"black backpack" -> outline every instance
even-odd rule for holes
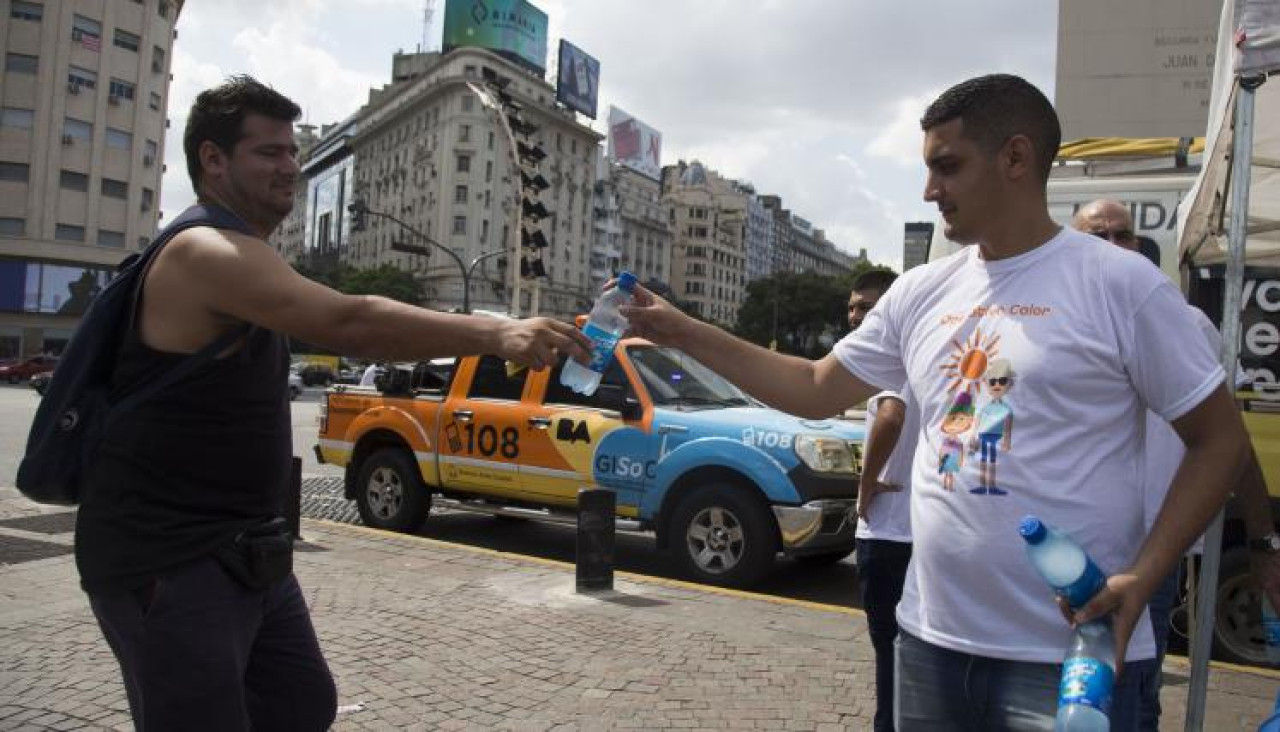
[[[183,212],[142,252],[124,261],[114,278],[91,303],[61,357],[35,415],[24,454],[17,473],[17,487],[26,497],[37,502],[61,505],[78,505],[83,472],[113,421],[216,356],[251,329],[249,325],[231,330],[153,381],[130,389],[113,403],[110,399],[111,379],[121,344],[133,325],[143,279],[162,247],[178,233],[191,227],[204,226],[253,234],[244,222],[226,210],[213,206],[195,205]]]

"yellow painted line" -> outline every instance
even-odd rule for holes
[[[804,608],[821,612],[865,618],[865,611],[861,609],[714,586],[617,570],[614,575],[634,581],[721,596],[753,600],[778,605]],[[573,563],[449,542],[413,535],[320,519],[304,519],[312,523],[325,524],[381,537],[401,539],[510,560],[564,569],[577,569]],[[1269,678],[1280,679],[1280,669],[1247,666],[1212,660],[1208,663],[1211,669],[1249,674]],[[1167,654],[1165,659],[1189,668],[1191,663],[1186,657],[1174,654]]]
[[[850,616],[865,617],[865,612],[861,609],[720,587],[624,571],[615,571],[615,575],[634,581],[665,586],[673,588],[742,599],[749,599],[779,605],[805,608],[817,611]],[[471,553],[569,570],[577,569],[574,563],[450,542],[414,535],[321,519],[307,518],[306,522],[328,525],[380,537],[404,540],[440,547],[466,551]]]

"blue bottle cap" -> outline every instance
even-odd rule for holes
[[[1019,528],[1019,532],[1026,541],[1031,544],[1038,544],[1044,539],[1047,533],[1047,529],[1041,520],[1031,514],[1022,519]]]
[[[637,279],[635,275],[627,271],[623,271],[618,277],[617,286],[624,291],[629,293],[633,291],[634,287],[637,282]]]

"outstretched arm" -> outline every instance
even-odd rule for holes
[[[689,317],[658,296],[637,285],[633,304],[622,311],[629,321],[632,333],[658,343],[678,347],[758,399],[779,410],[804,417],[819,418],[831,417],[866,399],[878,390],[853,376],[831,353],[817,361],[780,354],[740,339],[714,326]]]

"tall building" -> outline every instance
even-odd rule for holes
[[[661,201],[661,187],[659,182],[627,166],[613,164],[611,168],[611,176],[615,184],[622,227],[621,240],[621,267],[637,275],[641,282],[659,281],[670,284],[671,278],[672,238]]]
[[[903,265],[903,273],[928,261],[930,244],[933,235],[934,225],[928,222],[907,222],[904,226]]]
[[[148,243],[156,233],[173,40],[177,37],[174,27],[183,6],[182,0],[115,0],[111,2],[9,0],[0,34],[5,63],[0,92],[0,358],[61,352],[89,302],[103,288],[120,260]]]
[[[743,191],[749,194],[747,202],[747,225],[745,238],[746,260],[746,278],[747,282],[766,277],[773,273],[776,260],[776,239],[773,218],[770,211],[765,205],[761,196],[756,195],[754,190],[748,186]]]
[[[687,164],[682,161],[675,165],[663,168],[663,203],[668,213],[673,238],[672,271],[673,293],[682,301],[690,304],[694,313],[712,322],[733,324],[745,295],[746,273],[745,235],[748,197],[734,182],[706,169],[697,161]]]

